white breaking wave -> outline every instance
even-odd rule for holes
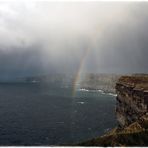
[[[103,90],[90,90],[83,88],[79,89],[78,90],[78,91],[82,91],[93,92],[99,92],[103,93]]]
[[[86,103],[84,102],[78,102],[76,103],[82,104]]]
[[[88,91],[86,92],[91,91],[83,88],[82,89],[78,89],[78,91]]]
[[[79,89],[78,90],[78,91],[87,92],[99,92],[104,95],[105,95],[115,96],[116,98],[117,94],[111,93],[105,93],[104,91],[99,89],[100,90],[90,90],[83,88]]]
[[[108,95],[115,96],[116,98],[117,94],[109,93],[108,93]]]
[[[97,91],[103,93],[105,91],[101,90],[99,90]]]

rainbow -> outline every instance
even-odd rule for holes
[[[89,46],[85,51],[83,57],[81,59],[80,64],[78,69],[78,73],[77,71],[73,84],[72,94],[73,98],[76,94],[77,86],[77,84],[80,80],[81,75],[84,65],[86,59],[89,52],[91,48]]]
[[[77,88],[77,85],[80,81],[81,76],[83,68],[84,68],[84,65],[87,57],[90,51],[97,42],[98,32],[98,30],[101,31],[99,30],[103,31],[104,29],[102,27],[98,26],[96,26],[96,28],[92,35],[90,40],[90,44],[86,49],[82,58],[81,59],[80,64],[78,70],[78,72],[77,72],[74,80],[73,83],[72,96],[75,97]]]

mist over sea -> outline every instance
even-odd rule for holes
[[[116,126],[115,113],[114,115],[115,107],[115,97],[108,94],[101,93],[101,91],[86,91],[82,89],[76,91],[76,96],[72,96],[72,85],[69,84],[53,83],[0,83],[0,145],[59,145],[66,144],[66,145],[75,143],[89,139],[103,134],[110,129]]]

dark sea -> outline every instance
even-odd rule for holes
[[[116,126],[115,111],[115,96],[110,95],[102,93],[98,91],[89,91],[82,89],[78,89],[75,97],[72,96],[72,86],[68,85],[64,85],[59,83],[52,83],[47,84],[37,83],[1,83],[0,86],[0,145],[7,146],[13,145],[17,146],[24,145],[35,145],[33,146],[42,145],[69,145],[80,142],[102,135],[106,132],[112,128]]]

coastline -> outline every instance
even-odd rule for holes
[[[84,88],[84,87],[77,90],[78,91],[91,92],[98,92],[102,94],[110,95],[111,96],[115,96],[116,98],[117,94],[114,92],[110,91],[106,91],[102,89],[92,89]]]

